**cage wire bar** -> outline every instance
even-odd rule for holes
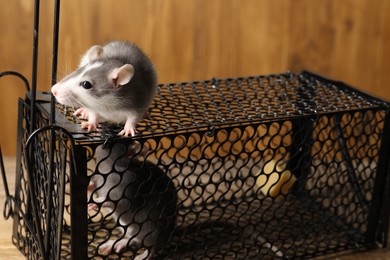
[[[30,93],[31,107],[31,113],[30,118],[31,116],[30,133],[32,133],[35,129],[35,107],[37,88],[37,81],[38,61],[39,39],[39,28],[40,6],[40,0],[35,0],[34,3],[34,13],[33,17],[34,21],[33,34],[33,49],[32,56],[33,54],[32,61],[32,73],[31,84],[32,88]]]
[[[33,66],[30,92],[27,79],[16,72],[3,72],[1,76],[14,75],[25,81],[28,94],[25,100],[19,99],[17,159],[13,220],[13,243],[28,259],[132,259],[136,253],[131,251],[102,253],[100,249],[111,237],[119,241],[122,237],[117,227],[128,228],[127,224],[116,223],[103,209],[105,203],[117,205],[115,200],[108,198],[100,203],[89,190],[90,180],[118,175],[116,161],[110,171],[104,172],[98,167],[105,161],[98,158],[97,149],[103,145],[108,147],[109,157],[116,156],[113,150],[116,145],[126,145],[129,165],[141,162],[160,171],[169,178],[177,193],[177,202],[175,226],[164,246],[157,250],[158,258],[211,259],[303,259],[350,250],[361,250],[387,245],[389,220],[390,150],[390,105],[340,82],[327,79],[309,72],[276,74],[272,75],[162,84],[150,109],[150,116],[139,123],[139,135],[133,138],[120,138],[115,135],[120,126],[102,124],[98,131],[88,132],[79,128],[80,118],[73,118],[71,109],[56,105],[53,95],[37,92],[37,83],[40,0],[34,0]],[[52,84],[56,82],[59,35],[60,0],[56,0],[54,10]],[[89,210],[89,204],[96,204],[95,208]]]

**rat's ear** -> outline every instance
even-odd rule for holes
[[[91,61],[96,60],[96,59],[101,58],[101,57],[103,53],[103,47],[99,45],[94,45],[87,51],[86,56],[90,62]]]
[[[85,53],[80,62],[79,67],[83,66],[87,64],[91,61],[95,60],[102,57],[103,53],[103,47],[99,45],[94,45]]]
[[[134,67],[130,64],[126,64],[121,67],[113,70],[110,74],[110,78],[115,86],[116,87],[125,85],[130,82],[134,74]]]

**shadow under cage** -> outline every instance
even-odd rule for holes
[[[17,178],[15,197],[20,205],[15,208],[13,241],[20,251],[30,259],[149,259],[273,259],[308,258],[350,250],[361,250],[387,245],[389,172],[390,124],[389,104],[360,92],[340,82],[332,81],[309,72],[283,74],[177,83],[159,85],[158,92],[149,109],[150,116],[142,120],[137,126],[138,134],[131,138],[116,136],[122,126],[102,124],[97,131],[89,132],[80,128],[81,119],[73,116],[73,110],[58,105],[55,110],[56,124],[50,127],[50,94],[39,93],[36,106],[36,132],[30,133],[30,108],[28,100],[20,100],[19,109]]]

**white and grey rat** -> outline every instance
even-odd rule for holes
[[[97,129],[99,122],[104,121],[115,123],[125,123],[124,129],[118,134],[126,136],[130,135],[134,136],[136,132],[136,125],[146,112],[150,103],[153,98],[157,88],[157,75],[153,65],[149,58],[144,54],[140,48],[133,44],[125,41],[112,41],[103,46],[96,45],[91,47],[83,56],[77,69],[65,77],[52,87],[51,91],[59,103],[67,106],[80,107],[74,114],[79,115],[83,118],[88,119],[88,122],[83,122],[81,126],[89,130]]]
[[[158,166],[146,161],[144,162],[135,158],[129,160],[129,152],[132,148],[128,149],[125,143],[115,143],[111,148],[103,149],[101,145],[96,148],[97,165],[95,174],[91,177],[90,184],[88,188],[92,193],[91,203],[106,209],[112,217],[116,227],[122,229],[123,238],[111,239],[100,245],[98,249],[100,254],[107,255],[113,251],[117,253],[121,252],[127,247],[132,248],[135,253],[139,249],[145,249],[143,253],[136,256],[134,259],[152,259],[160,245],[167,241],[175,225],[177,210],[177,193],[172,181]]]
[[[171,235],[179,235],[197,232],[201,229],[212,229],[216,228],[231,229],[237,228],[237,224],[219,219],[200,223],[186,227],[176,226],[176,220],[178,212],[178,198],[176,189],[171,179],[156,165],[142,159],[146,153],[139,142],[133,142],[129,147],[124,143],[116,143],[106,149],[101,145],[96,148],[96,157],[97,163],[95,172],[91,177],[88,189],[91,194],[88,207],[100,211],[104,208],[115,223],[115,229],[121,229],[122,236],[109,239],[97,247],[101,255],[108,255],[113,252],[120,253],[129,247],[136,255],[133,260],[152,259],[158,249],[168,241]],[[252,238],[258,241],[260,245],[267,247],[281,258],[285,253],[254,231],[254,225],[248,225],[242,230],[241,235],[246,238]],[[138,249],[145,249],[141,254],[137,254]]]

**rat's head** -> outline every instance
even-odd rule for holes
[[[122,87],[130,82],[134,74],[134,67],[130,64],[123,64],[118,61],[112,60],[99,59],[88,63],[80,67],[53,86],[51,90],[58,102],[64,105],[76,107],[84,107],[94,109],[103,109],[109,105],[116,105],[112,103],[117,98],[117,94]]]

